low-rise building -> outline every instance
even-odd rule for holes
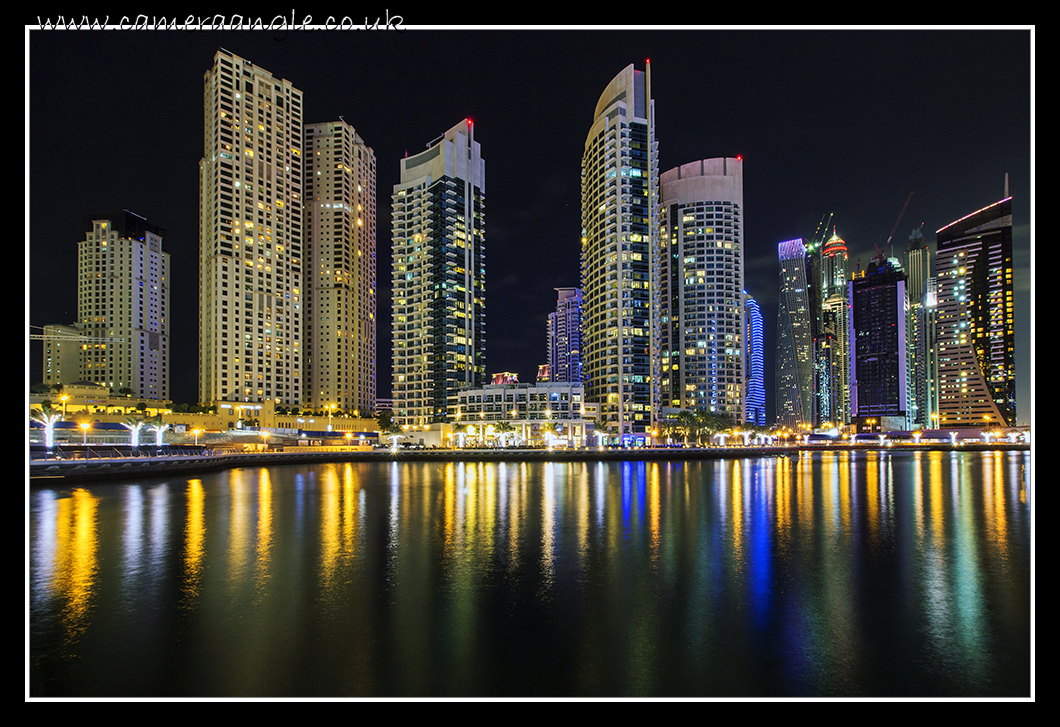
[[[524,384],[514,383],[489,385],[461,390],[458,395],[458,405],[453,422],[454,437],[459,437],[462,433],[465,442],[491,443],[501,438],[507,439],[508,444],[538,445],[557,444],[573,447],[596,445],[593,440],[598,406],[585,400],[583,384],[574,382],[538,382]]]

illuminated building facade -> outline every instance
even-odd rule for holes
[[[829,423],[835,426],[849,423],[850,418],[848,324],[848,283],[847,274],[848,254],[845,241],[833,232],[833,236],[822,244],[816,260],[818,273],[817,280],[819,311],[816,315],[815,342],[815,424],[820,425]]]
[[[509,438],[508,443],[521,443],[548,444],[551,434],[552,444],[561,441],[570,446],[587,446],[597,444],[593,436],[597,406],[586,401],[583,384],[576,382],[539,382],[532,384],[524,384],[499,376],[494,377],[493,383],[460,391],[453,424],[455,430],[483,443],[506,433]]]
[[[392,199],[393,391],[394,421],[402,427],[448,422],[456,411],[458,390],[485,385],[485,164],[470,120],[463,120],[429,145],[427,150],[401,160],[400,181],[394,187]]]
[[[746,423],[766,427],[764,368],[764,326],[760,307],[756,300],[745,293],[745,349],[746,387],[744,419]]]
[[[937,327],[939,427],[984,426],[1015,426],[1016,420],[1015,350],[1011,196],[937,230]]]
[[[851,307],[849,338],[851,342],[850,368],[852,419],[860,431],[883,431],[906,430],[910,427],[911,395],[909,376],[909,352],[907,341],[909,309],[906,288],[906,276],[898,260],[878,258],[871,263],[863,276],[855,276],[849,284]]]
[[[289,82],[223,49],[218,51],[204,78],[204,152],[200,167],[199,344],[199,398],[202,403],[225,401],[261,402],[301,406],[304,392],[302,388],[303,166],[302,93]]]
[[[557,288],[558,298],[555,312],[548,314],[548,376],[550,381],[575,382],[580,383],[583,379],[581,356],[582,336],[582,313],[583,301],[581,289],[576,288]]]
[[[780,267],[775,376],[776,412],[777,423],[796,431],[801,431],[814,423],[813,393],[814,389],[814,355],[811,304],[812,265],[804,241],[798,238],[779,243],[778,252]]]
[[[743,422],[746,379],[744,310],[743,166],[741,158],[717,158],[698,161],[666,171],[661,176],[658,271],[660,310],[658,315],[661,365],[660,395],[663,406],[679,409],[693,409],[729,415],[734,423]]]
[[[374,153],[349,124],[341,121],[305,125],[305,233],[308,264],[305,269],[304,322],[306,355],[304,377],[307,383],[306,402],[315,411],[331,407],[355,416],[375,412],[376,370],[376,161]]]
[[[50,324],[43,327],[41,338],[43,342],[43,360],[42,383],[51,386],[78,381],[81,377],[80,364],[80,357],[84,339],[83,332],[79,325]]]
[[[170,375],[169,286],[169,255],[162,248],[165,231],[127,210],[119,213],[90,215],[84,218],[84,238],[78,246],[78,330],[81,337],[78,379],[104,385],[116,393],[126,392],[145,399],[168,400]]]
[[[933,352],[929,345],[929,317],[932,311],[926,304],[929,282],[931,278],[931,252],[920,229],[915,229],[908,240],[904,255],[904,268],[907,274],[907,292],[910,309],[909,332],[909,344],[911,349],[910,368],[910,378],[913,391],[913,399],[911,415],[912,425],[921,428],[932,428],[931,408],[930,360]]]
[[[658,175],[657,146],[649,64],[643,72],[628,66],[612,79],[600,96],[585,143],[582,161],[581,217],[582,221],[581,278],[584,302],[582,359],[587,399],[599,405],[599,426],[612,438],[643,438],[650,432],[657,407],[658,340],[654,330],[653,309],[657,303],[652,286]]]

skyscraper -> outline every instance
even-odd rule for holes
[[[937,332],[940,427],[979,426],[1014,426],[1016,422],[1016,401],[1011,196],[966,216],[937,231]]]
[[[836,426],[849,423],[850,415],[849,384],[848,308],[847,249],[845,242],[833,231],[833,236],[823,243],[817,261],[820,311],[815,336],[815,366],[816,424],[831,423]]]
[[[909,342],[912,353],[910,363],[910,379],[913,390],[913,409],[911,413],[912,424],[919,427],[931,427],[933,423],[930,418],[929,362],[931,353],[928,328],[930,310],[925,304],[931,272],[931,252],[919,228],[912,231],[906,246],[903,266],[907,273],[907,293],[910,307]]]
[[[797,431],[813,424],[813,374],[814,370],[813,337],[811,314],[811,293],[812,267],[809,263],[806,246],[802,238],[781,242],[778,246],[780,269],[777,333],[777,354],[775,371],[776,387],[776,415],[778,423]]]
[[[583,379],[581,356],[582,324],[582,312],[583,302],[581,289],[576,288],[557,288],[558,298],[555,312],[548,314],[548,376],[550,381],[571,382],[581,383]]]
[[[308,265],[305,269],[304,308],[306,404],[316,411],[331,408],[364,416],[375,411],[376,379],[376,164],[374,153],[348,123],[339,121],[305,125],[305,233]]]
[[[895,258],[885,259],[881,257],[872,262],[863,276],[855,276],[849,285],[851,306],[849,327],[852,418],[862,430],[875,431],[906,430],[910,427],[911,395],[909,375],[909,351],[907,340],[909,306],[906,290],[906,276],[899,262]]]
[[[713,158],[686,164],[662,173],[659,221],[659,328],[661,365],[661,399],[663,406],[684,409],[695,409],[729,415],[735,423],[743,421],[745,387],[743,185],[743,167],[741,158]]]
[[[400,425],[417,425],[447,422],[456,411],[459,389],[485,385],[485,164],[469,118],[457,124],[419,153],[401,160],[401,174],[392,196],[393,240],[393,405],[395,422]]]
[[[161,250],[166,231],[127,211],[89,215],[84,218],[84,238],[79,244],[78,329],[85,341],[80,345],[79,378],[109,387],[115,394],[127,391],[137,397],[162,400],[169,399],[170,357],[169,306],[170,297],[169,254]]]
[[[200,164],[199,399],[204,403],[223,400],[255,402],[268,400],[285,405],[302,405],[302,368],[303,160],[302,93],[289,82],[223,49],[218,51],[204,78],[205,133],[204,154]]]
[[[583,363],[588,401],[599,404],[599,428],[613,437],[649,433],[657,407],[656,391],[658,340],[654,329],[653,309],[657,302],[653,288],[658,169],[655,124],[649,64],[643,72],[628,66],[612,79],[600,96],[585,143],[582,164],[581,214],[582,224],[581,275],[584,300],[583,338]]]
[[[764,362],[764,327],[760,306],[754,298],[745,293],[745,363],[746,371],[745,422],[766,427],[765,406]]]

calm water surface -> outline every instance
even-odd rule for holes
[[[787,458],[671,463],[363,463],[242,469],[204,476],[31,490],[29,494],[29,671],[31,696],[173,697],[487,696],[1031,696],[1031,501],[1028,453],[822,452]]]

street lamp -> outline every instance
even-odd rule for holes
[[[82,422],[80,425],[83,431],[83,445],[87,446],[87,432],[90,427],[90,422]]]

